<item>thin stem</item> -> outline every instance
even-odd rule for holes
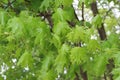
[[[82,2],[82,20],[84,23],[84,2]]]
[[[77,15],[73,6],[72,4],[72,6],[74,10],[74,14],[76,19],[79,21],[79,19]]]

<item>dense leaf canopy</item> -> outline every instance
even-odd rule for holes
[[[79,0],[76,8],[73,3],[73,0],[0,0],[0,64],[1,68],[0,69],[0,80],[104,80],[120,80],[120,57],[119,59],[120,53],[120,0]]]

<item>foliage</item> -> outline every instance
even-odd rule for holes
[[[76,14],[73,5],[72,7],[73,0],[0,0],[0,57],[0,63],[1,67],[0,71],[0,80],[28,80],[81,80],[85,80],[83,76],[86,71],[87,80],[101,80],[106,77],[108,80],[112,80],[110,74],[112,74],[114,80],[120,80],[120,58],[119,60],[120,52],[120,35],[118,27],[120,27],[120,17],[116,18],[114,14],[111,9],[107,11],[102,7],[100,13],[93,17],[91,21],[79,20]],[[111,33],[107,35],[107,39],[103,40],[99,39],[100,35],[96,30],[101,28],[101,24],[107,24],[104,26],[106,33],[109,32]],[[91,4],[97,0],[79,0],[79,4],[80,8],[84,2],[84,8],[81,9],[89,9]],[[110,0],[106,0],[102,2],[98,0],[97,3],[109,5],[112,1]],[[116,0],[113,0],[113,2],[115,5],[120,5],[120,2]],[[97,39],[92,39],[91,36],[96,34]],[[120,7],[117,7],[114,9],[119,9]],[[88,13],[83,12],[87,15]],[[91,17],[91,15],[88,16]]]

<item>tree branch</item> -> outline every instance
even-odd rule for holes
[[[67,23],[72,27],[73,27],[77,24],[76,23],[75,21],[71,21],[67,20]],[[74,15],[76,20],[79,21],[78,17],[73,6],[74,5],[71,5],[74,11]]]
[[[8,7],[12,7],[12,4],[17,1],[15,0],[11,2],[9,1],[11,0],[8,0],[8,3],[6,7],[4,8],[7,9]]]
[[[100,36],[101,40],[106,40],[107,37],[106,34],[104,27],[104,24],[102,23],[100,28],[97,28],[98,32]],[[97,3],[96,2],[92,2],[91,5],[91,9],[93,13],[94,17],[95,16],[98,14],[99,14],[97,7]]]
[[[102,23],[101,22],[101,27],[96,29],[98,29],[98,32],[100,36],[101,40],[106,40],[107,38],[106,33],[104,28],[104,24]],[[94,16],[97,16],[95,15],[99,14],[97,7],[97,3],[96,2],[92,2],[91,5],[91,9],[93,13]],[[109,65],[108,63],[107,68],[108,74],[111,73],[111,72],[114,66],[114,60],[112,59],[107,60],[109,61]],[[109,76],[110,80],[113,80],[113,75],[111,74]]]
[[[75,74],[76,76],[74,80],[79,80],[79,76],[77,72],[75,72]]]
[[[74,10],[74,14],[76,19],[79,21],[78,17],[73,6],[72,4],[72,6]]]
[[[82,20],[84,23],[84,2],[82,2]]]
[[[51,19],[52,13],[49,9],[48,11],[42,12],[41,12],[36,16],[43,16],[45,21],[46,18],[48,22],[49,23],[51,32],[52,32],[53,24],[52,17]]]

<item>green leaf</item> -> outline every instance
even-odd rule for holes
[[[71,51],[70,58],[72,63],[76,64],[80,64],[86,62],[87,57],[87,53],[85,48],[79,47],[75,47],[71,49]]]
[[[68,64],[68,57],[69,59],[68,55],[70,47],[68,45],[64,44],[63,44],[61,48],[58,53],[59,53],[59,54],[55,60],[55,64],[57,73],[62,73],[66,64]]]
[[[119,20],[118,20],[114,17],[108,17],[110,18],[106,18],[105,21],[105,23],[108,25],[106,25],[109,30],[112,30],[114,25],[115,26],[116,26]]]
[[[120,76],[114,79],[115,80],[120,80]]]
[[[100,27],[102,26],[100,26],[102,22],[102,17],[99,15],[97,15],[93,18],[92,23],[95,27],[101,28]]]
[[[31,6],[29,6],[33,9],[31,10],[38,11],[40,6],[42,2],[43,1],[45,0],[31,0]]]
[[[89,28],[93,27],[91,26],[93,25],[89,22],[85,22],[85,26]]]
[[[64,68],[67,63],[67,57],[63,54],[59,54],[55,60],[55,64],[54,64],[56,68],[56,70],[58,74],[63,72]]]
[[[74,0],[61,0],[63,5],[66,6],[71,6],[73,1]]]
[[[116,68],[114,69],[113,69],[112,73],[116,75],[116,74],[119,75],[120,75],[119,71],[120,73],[120,68]]]
[[[69,16],[70,14],[69,15],[66,7],[66,10],[64,10],[60,8],[58,8],[55,12],[52,17],[54,21],[54,24],[56,24],[60,22],[65,22],[67,20],[71,20],[69,19],[73,16]],[[69,11],[71,11],[71,10],[70,8]],[[73,12],[71,12],[71,13],[72,13]]]
[[[18,0],[19,3],[23,3],[25,1],[23,0]]]
[[[63,54],[66,55],[68,52],[69,54],[70,48],[71,47],[66,44],[63,44],[60,50],[59,49],[59,54]]]
[[[43,0],[40,6],[40,11],[47,10],[47,8],[51,7],[50,6],[50,2],[51,4],[52,0]]]
[[[74,42],[77,42],[84,41],[85,39],[85,33],[83,28],[78,26],[77,26],[69,33],[68,33],[66,37],[67,37],[68,41],[76,43]]]
[[[58,76],[57,75],[52,68],[51,70],[50,70],[46,72],[45,71],[41,72],[41,75],[39,75],[37,80],[56,80],[54,79]]]
[[[42,66],[41,71],[48,71],[50,68],[53,62],[54,57],[52,53],[50,51],[49,54],[46,56],[45,57],[43,61],[42,62]]]
[[[119,47],[118,44],[120,44],[119,35],[118,35],[114,33],[112,34],[108,37],[108,42],[110,43],[111,47],[115,47],[113,48]]]
[[[48,26],[43,22],[42,22],[38,25],[40,25],[36,30],[36,32],[35,36],[36,36],[35,40],[34,44],[35,42],[35,45],[39,44],[39,46],[43,49],[49,48],[48,47],[49,43],[51,39],[51,35],[49,26]]]
[[[101,56],[96,57],[95,63],[94,66],[95,71],[95,75],[99,76],[103,74],[104,74],[105,68],[106,70],[107,61],[105,56],[103,55]]]
[[[91,62],[91,64],[90,63],[87,64],[89,65],[89,69],[88,72],[91,76],[93,74],[94,76],[100,77],[102,74],[104,74],[106,68],[106,66],[108,64],[108,59],[106,54],[101,54],[95,57]],[[94,68],[93,68],[94,67]],[[94,74],[93,73],[94,73]]]
[[[72,5],[73,0],[55,0],[55,6],[57,7],[62,5],[66,7],[68,7]]]
[[[80,70],[80,66],[76,64],[71,64],[71,65],[67,72],[66,76],[66,80],[70,80],[68,79],[74,80],[75,78],[76,77],[75,72],[77,73],[78,71],[78,74]]]
[[[55,22],[54,21],[55,24],[60,21],[64,21],[64,16],[63,18],[64,13],[62,9],[60,8],[58,8],[55,13],[54,13],[52,17]]]
[[[9,16],[8,18],[7,12],[3,11],[0,10],[0,23],[2,26],[6,26],[4,25],[7,23]]]
[[[17,64],[19,67],[21,65],[23,67],[28,67],[26,66],[31,67],[33,66],[33,61],[32,54],[27,51],[25,51],[18,61]]]
[[[24,25],[23,23],[19,18],[15,17],[11,19],[10,19],[7,24],[8,24],[8,28],[10,28],[13,34],[17,37],[19,37],[23,35]]]
[[[115,50],[112,50],[111,53],[113,51],[114,53],[112,57],[114,58],[116,68],[118,66],[120,66],[120,60],[119,55],[120,57],[120,51],[118,50],[119,51]],[[115,54],[116,53],[118,54]]]
[[[66,22],[59,22],[54,26],[53,31],[56,35],[63,36],[65,36],[70,30],[70,28]]]
[[[120,79],[120,75],[119,71],[120,73],[120,68],[118,67],[119,68],[114,68],[112,72],[114,76],[113,75],[114,80],[119,80]]]
[[[4,13],[2,12],[0,12],[0,17],[1,15],[0,20],[1,25],[4,25],[5,24],[4,19]]]
[[[55,70],[49,70],[47,73],[46,77],[42,78],[45,80],[55,80],[55,79],[57,76],[55,72],[53,71]]]
[[[55,46],[58,50],[60,48],[62,44],[59,36],[55,34],[54,33],[52,40],[51,41]]]
[[[89,42],[87,44],[87,48],[90,52],[94,52],[100,49],[100,45],[97,40],[89,40]]]
[[[64,11],[64,17],[67,21],[71,21],[75,19],[75,16],[74,9],[70,7],[67,7],[63,9]]]

